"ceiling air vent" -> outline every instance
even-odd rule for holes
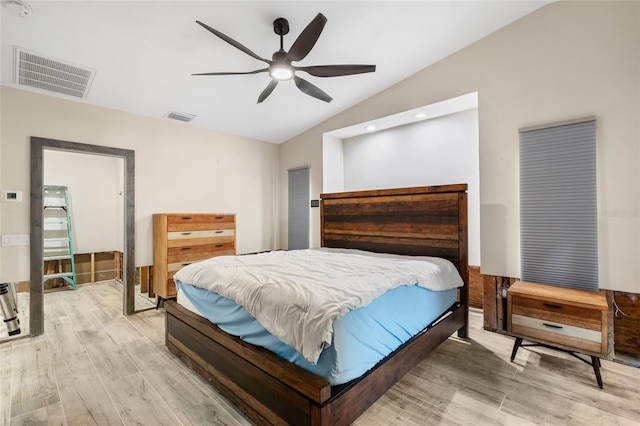
[[[189,122],[195,118],[196,116],[192,114],[173,111],[170,111],[165,117],[176,120],[184,122]]]
[[[96,72],[95,70],[84,68],[40,55],[15,46],[15,83],[19,86],[26,86],[50,92],[53,92],[82,99],[86,99],[90,87]]]

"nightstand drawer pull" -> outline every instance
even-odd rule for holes
[[[219,234],[225,232],[222,230],[218,230],[214,232],[217,234]]]
[[[182,219],[185,220],[190,220],[193,218],[189,216],[184,217],[183,215]]]
[[[181,250],[185,251],[187,250],[191,250],[191,247],[182,247]]]
[[[543,306],[554,309],[562,309],[563,307],[564,306],[550,304],[548,303],[543,303]]]
[[[215,247],[218,248],[223,247],[223,244],[216,244]]]
[[[180,234],[185,235],[191,235],[191,232],[183,232]]]
[[[548,327],[556,329],[560,329],[564,328],[562,326],[546,323],[542,323],[542,325]]]
[[[191,262],[189,263],[183,263],[182,266],[187,266],[191,264]]]

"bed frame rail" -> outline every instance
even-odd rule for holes
[[[165,305],[166,313],[166,343],[169,349],[191,368],[195,370],[224,395],[245,412],[247,416],[258,424],[327,426],[332,425],[350,425],[363,412],[428,354],[465,324],[464,308],[455,307],[449,316],[405,343],[362,377],[341,388],[333,395],[327,381],[283,360],[267,350],[248,344],[236,337],[227,334],[204,319],[182,307],[173,301],[166,301]]]

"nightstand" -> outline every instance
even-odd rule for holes
[[[598,386],[603,387],[600,371],[600,357],[607,357],[607,318],[608,306],[604,293],[587,291],[519,281],[515,283],[509,288],[507,297],[508,311],[508,333],[516,338],[511,358],[513,362],[519,346],[544,346],[565,351],[593,367]],[[525,339],[536,343],[530,344],[522,344]],[[590,356],[590,361],[578,355],[580,354]]]

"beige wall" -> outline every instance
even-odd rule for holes
[[[0,233],[5,234],[29,234],[29,173],[30,137],[34,136],[135,150],[135,196],[136,266],[152,264],[152,214],[162,212],[231,212],[237,214],[237,248],[239,253],[266,250],[276,247],[274,230],[276,181],[278,158],[278,145],[201,129],[165,119],[154,119],[2,86],[1,90],[0,171],[0,185],[2,189],[17,189],[23,191],[25,199],[22,203],[0,203]],[[1,248],[0,281],[20,281],[29,279],[29,248],[25,246]]]
[[[322,133],[476,91],[479,97],[481,225],[482,273],[519,277],[519,263],[518,128],[595,115],[597,119],[600,287],[640,293],[640,124],[640,2],[559,2],[548,5],[310,130],[280,146],[280,201],[282,241],[286,241],[286,168],[311,163],[312,198],[322,193]],[[312,244],[319,245],[319,220],[314,219]]]
[[[43,161],[44,185],[64,185],[68,188],[69,210],[71,220],[73,249],[75,253],[91,253],[107,251],[124,251],[124,159],[120,158],[89,154],[49,150],[45,150]]]

